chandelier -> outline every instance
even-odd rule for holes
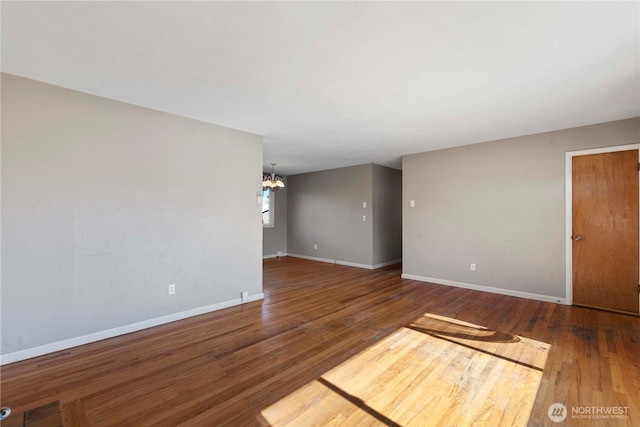
[[[276,191],[280,188],[285,187],[285,184],[281,176],[275,174],[275,167],[276,163],[271,163],[272,167],[272,171],[271,174],[265,173],[263,175],[263,180],[262,184],[264,189],[269,189],[272,191]]]

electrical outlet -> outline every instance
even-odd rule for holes
[[[246,292],[241,292],[241,299],[242,301],[246,301],[248,299],[249,293],[245,291]]]
[[[367,203],[365,202],[363,202],[362,206],[365,210],[367,206]]]
[[[476,271],[476,264],[474,263],[470,263],[470,271]]]
[[[362,217],[362,221],[366,221],[367,219],[366,215],[363,215]]]
[[[314,244],[314,250],[317,250],[318,249],[318,245],[316,244]]]
[[[415,200],[410,200],[410,207],[413,208],[415,207]]]
[[[175,294],[176,290],[176,285],[174,284],[169,284],[168,287],[168,294],[171,295]]]

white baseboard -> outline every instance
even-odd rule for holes
[[[330,264],[335,264],[336,260],[334,259],[320,258],[312,256],[295,254],[289,253],[288,256],[295,258],[307,259],[310,261],[326,262]]]
[[[304,259],[321,262],[353,267],[367,269],[371,270],[384,267],[390,265],[396,264],[401,262],[403,260],[395,260],[383,263],[372,265],[338,260],[315,257],[304,255],[297,254],[293,254],[289,253],[288,256]]]
[[[401,263],[402,261],[402,259],[398,259],[394,260],[377,264],[373,265],[373,269],[383,268],[384,267]]]
[[[262,259],[270,259],[275,258],[288,256],[288,254],[287,253],[283,253],[279,255],[277,254],[263,255]]]
[[[345,261],[335,260],[335,264],[340,265],[365,269],[369,269],[369,270],[373,269],[373,265],[364,264]]]
[[[309,256],[297,254],[288,253],[288,256],[298,258],[315,261],[328,263],[335,264],[336,260],[329,259],[316,257]]]
[[[542,301],[562,304],[566,304],[566,299],[564,298],[550,296],[525,292],[507,289],[486,286],[453,281],[449,280],[433,278],[403,273],[401,278],[408,279],[462,288],[487,292],[523,298]]]
[[[264,299],[264,293],[250,295],[244,302],[239,298],[210,305],[155,318],[123,326],[89,334],[39,346],[1,355],[0,356],[0,366],[40,356],[110,338],[146,329],[168,323],[200,315],[230,307],[250,302]]]

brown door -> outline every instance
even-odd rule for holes
[[[639,314],[639,219],[638,215],[639,203],[638,150],[616,152],[573,157],[573,187],[572,192],[573,228],[572,232],[573,246],[573,300],[574,304]]]

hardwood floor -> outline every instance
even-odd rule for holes
[[[264,301],[255,302],[1,367],[1,402],[17,415],[59,400],[67,426],[112,426],[391,425],[600,425],[625,426],[640,425],[640,319],[633,316],[541,302],[401,279],[399,266],[371,271],[286,257],[264,261]],[[567,408],[565,424],[552,423],[547,413],[550,404],[563,403]]]

